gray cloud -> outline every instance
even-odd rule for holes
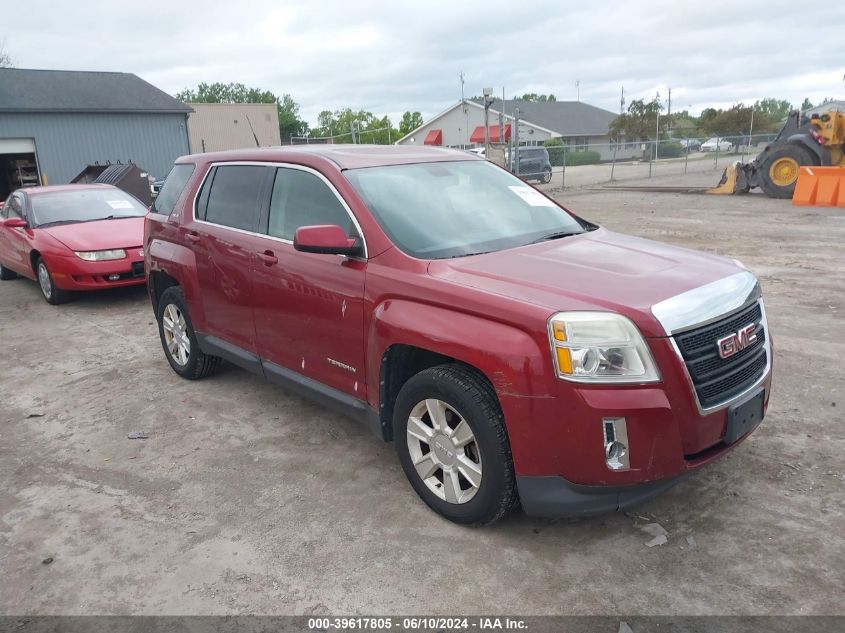
[[[575,7],[561,1],[495,2],[464,1],[328,2],[249,0],[238,2],[147,2],[140,4],[105,2],[58,3],[34,0],[6,5],[0,35],[19,67],[131,71],[170,93],[207,81],[237,81],[291,95],[301,104],[302,114],[313,123],[319,110],[350,106],[397,118],[404,110],[420,110],[427,118],[459,99],[458,71],[465,71],[467,95],[479,94],[485,85],[510,95],[528,92],[555,93],[559,99],[575,99],[577,79],[582,101],[617,111],[622,84],[628,98],[651,98],[658,90],[664,98],[672,87],[673,109],[719,107],[771,96],[798,102],[842,95],[845,70],[845,4],[827,4],[824,11],[802,14],[792,1],[623,2],[597,1]]]

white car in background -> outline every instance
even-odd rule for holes
[[[726,152],[731,150],[732,146],[731,142],[721,138],[713,137],[702,144],[700,148],[702,152],[709,152],[722,151]]]

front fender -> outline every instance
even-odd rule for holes
[[[812,154],[818,158],[820,166],[828,166],[832,164],[831,161],[830,150],[825,147],[820,145],[810,136],[806,134],[796,134],[789,137],[788,142],[799,145],[809,150]]]
[[[441,307],[402,299],[385,301],[374,309],[367,337],[367,361],[368,393],[376,408],[380,407],[379,397],[380,363],[384,353],[391,345],[400,344],[409,345],[448,356],[478,369],[493,386],[504,414],[513,453],[515,466],[533,440],[529,436],[537,403],[554,397],[547,387],[553,380],[551,359],[545,332],[533,336],[524,330],[486,318]]]
[[[189,309],[192,323],[195,330],[203,331],[205,324],[205,317],[200,294],[195,253],[184,246],[168,241],[160,239],[151,239],[144,255],[147,261],[146,269],[148,273],[161,272],[175,279],[182,289]]]

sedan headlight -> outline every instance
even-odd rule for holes
[[[586,383],[642,383],[659,382],[660,375],[649,349],[638,329],[627,317],[611,312],[563,312],[553,315],[548,322],[549,334],[557,376],[562,379]]]
[[[105,261],[122,259],[126,257],[125,249],[110,249],[112,250],[92,251],[80,251],[75,253],[78,257],[86,261]]]

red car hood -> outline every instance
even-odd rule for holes
[[[551,311],[596,309],[617,311],[633,319],[647,336],[665,336],[663,329],[651,313],[651,307],[662,300],[742,271],[733,261],[726,258],[598,229],[594,231],[528,246],[488,254],[448,260],[434,260],[429,266],[429,274],[456,283],[546,307]]]
[[[130,248],[139,247],[143,244],[144,216],[138,217],[95,221],[51,226],[40,229],[59,241],[74,251],[82,251],[105,250],[117,248]]]

